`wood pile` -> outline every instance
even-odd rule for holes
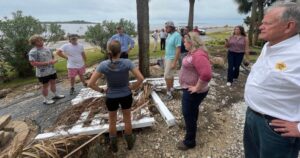
[[[0,158],[14,158],[18,156],[21,152],[26,142],[30,132],[30,130],[28,126],[25,122],[21,121],[12,121],[10,115],[7,115],[0,117]]]

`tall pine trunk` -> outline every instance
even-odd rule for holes
[[[193,29],[193,25],[194,15],[194,8],[195,0],[189,0],[189,13],[188,22],[188,26],[190,30]]]
[[[150,76],[149,65],[149,0],[136,0],[137,8],[137,23],[138,35],[139,55],[139,68],[144,77],[148,77]]]

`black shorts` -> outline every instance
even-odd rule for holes
[[[57,79],[57,75],[55,72],[54,74],[42,77],[38,77],[39,82],[43,83],[41,84],[46,84],[47,83],[51,80],[53,80]]]
[[[129,95],[124,97],[116,98],[106,98],[106,104],[108,111],[114,111],[118,110],[120,104],[123,110],[128,109],[130,109],[131,108],[133,99],[132,98],[132,94]]]

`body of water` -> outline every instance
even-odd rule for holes
[[[194,26],[196,26],[196,24],[199,28],[203,28],[218,27],[222,27],[227,25],[230,26],[243,25],[243,21],[235,19],[230,20],[226,20],[223,19],[219,20],[208,20],[201,22],[194,22]],[[97,24],[60,24],[62,28],[65,32],[66,34],[71,33],[75,33],[79,35],[84,35],[87,30],[88,26],[93,26]],[[150,22],[150,30],[160,29],[164,28],[164,23],[159,23],[151,24]],[[181,22],[175,22],[176,27],[180,27],[187,26],[187,23]]]

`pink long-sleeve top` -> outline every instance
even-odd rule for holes
[[[202,49],[198,49],[193,52],[188,54],[183,58],[182,65],[181,69],[179,73],[179,80],[180,84],[183,89],[186,89],[191,86],[195,86],[199,80],[205,84],[205,86],[197,92],[204,92],[208,90],[208,84],[211,79],[212,75],[211,64],[210,66],[209,58],[206,52],[205,53]]]

